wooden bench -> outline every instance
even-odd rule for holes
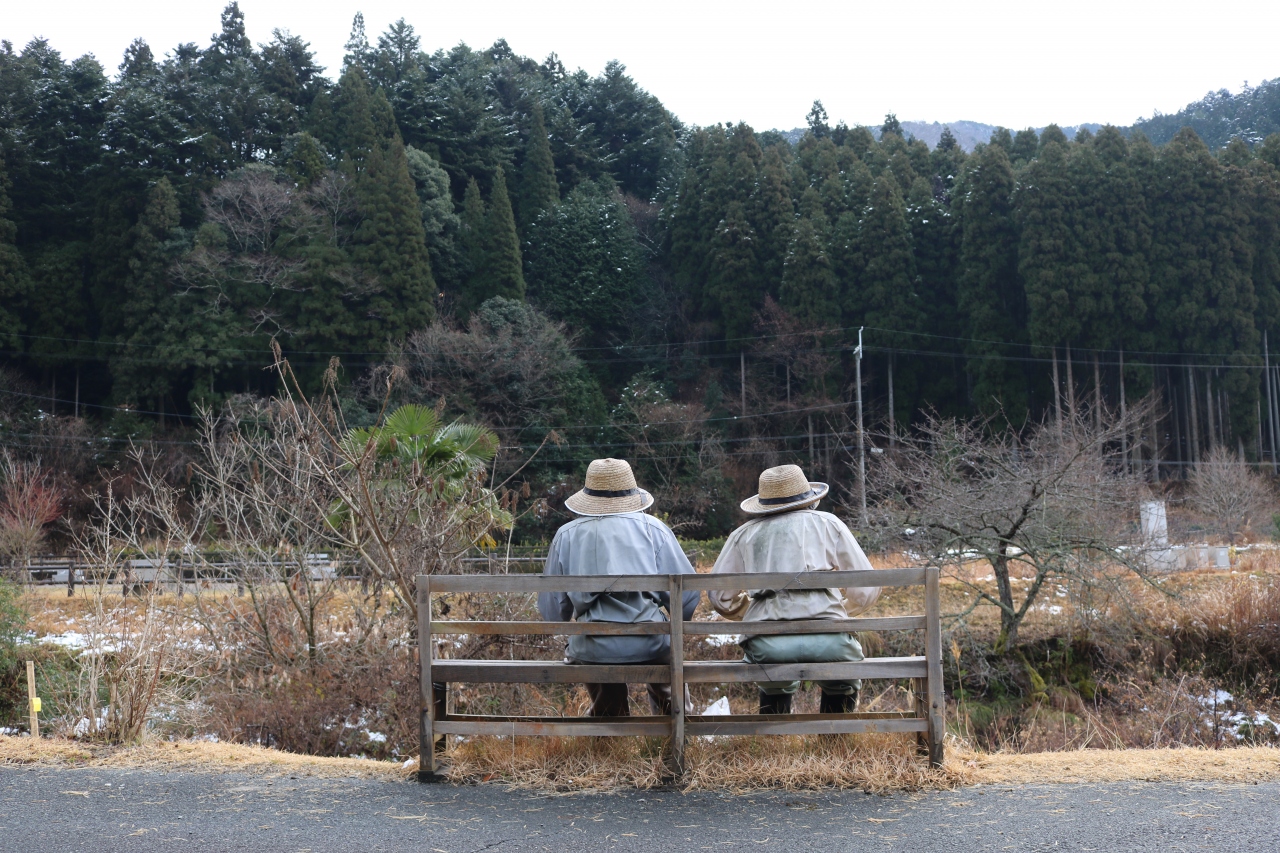
[[[935,567],[868,571],[741,574],[553,576],[531,575],[442,575],[417,577],[418,626],[421,694],[420,781],[438,780],[437,749],[426,747],[445,735],[523,735],[668,736],[676,766],[681,766],[687,736],[913,732],[933,767],[943,763],[944,717],[938,587],[940,577]],[[448,713],[448,683],[670,683],[673,697],[683,696],[685,684],[836,680],[910,679],[913,711],[828,714],[686,716],[682,702],[673,700],[671,716],[640,716],[609,718],[477,715]],[[503,621],[433,621],[430,600],[439,593],[497,593],[666,591],[677,604],[688,590],[795,589],[872,586],[895,587],[923,585],[925,593],[925,614],[889,617],[761,622],[683,621],[680,605],[673,606],[670,621],[645,623]],[[859,662],[756,664],[734,661],[687,661],[684,655],[683,636],[793,634],[924,629],[924,655],[868,658]],[[550,635],[670,635],[672,655],[670,665],[570,664],[560,661],[466,660],[436,659],[432,637],[443,634]]]

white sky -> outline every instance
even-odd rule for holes
[[[363,10],[371,42],[390,22],[402,16],[415,27],[428,51],[464,42],[478,49],[504,37],[516,52],[540,60],[554,50],[568,67],[598,73],[609,59],[620,59],[634,78],[688,124],[744,120],[758,129],[800,127],[813,99],[822,99],[833,122],[879,124],[887,110],[904,120],[955,121],[964,119],[1014,127],[1093,122],[1127,124],[1154,111],[1173,112],[1210,91],[1280,77],[1280,53],[1275,49],[1280,3],[1241,0],[1226,7],[1127,0],[1059,2],[859,2],[726,3],[703,0],[629,2],[568,2],[564,0],[425,3],[408,0],[240,0],[253,41],[268,41],[273,28],[287,29],[309,41],[331,76],[336,74],[354,13]],[[19,48],[34,36],[44,36],[68,59],[91,51],[113,74],[129,41],[142,36],[161,57],[181,41],[207,45],[226,0],[128,0],[124,3],[78,0],[49,3],[0,0],[0,36]]]

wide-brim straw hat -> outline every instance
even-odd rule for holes
[[[595,516],[641,511],[651,506],[655,500],[650,493],[638,487],[630,465],[624,460],[608,458],[591,461],[587,471],[585,487],[565,500],[565,504],[572,511],[580,515]]]
[[[801,468],[795,465],[783,465],[767,469],[761,473],[758,483],[759,493],[743,501],[740,506],[745,513],[760,515],[778,513],[814,504],[821,500],[829,491],[828,484],[809,481]]]

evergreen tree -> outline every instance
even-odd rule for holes
[[[10,185],[2,150],[0,150],[0,346],[12,349],[22,349],[22,340],[19,336],[23,330],[14,309],[26,301],[29,282],[24,260],[14,243],[17,230],[9,216],[11,205],[8,192]]]
[[[529,298],[552,316],[568,324],[591,347],[644,337],[642,320],[654,299],[644,273],[643,253],[626,208],[617,196],[587,184],[573,190],[562,203],[544,213],[531,227],[526,258]]]
[[[486,265],[485,276],[485,289],[490,291],[489,296],[501,296],[508,299],[523,300],[525,293],[520,243],[505,178],[505,170],[500,167],[496,173],[488,204],[485,226]]]
[[[1036,157],[1040,146],[1036,131],[1030,127],[1018,132],[1014,138],[1012,147],[1011,158],[1016,164],[1026,164]]]
[[[347,41],[344,45],[345,52],[343,66],[345,71],[355,66],[367,66],[372,52],[366,31],[364,18],[362,12],[356,12],[353,19],[352,28]]]
[[[883,330],[917,331],[922,323],[922,309],[916,289],[916,267],[910,231],[907,224],[905,204],[892,177],[882,175],[875,183],[871,202],[861,220],[858,238],[861,261],[857,292],[848,296],[846,317],[850,319],[847,325],[871,325]],[[898,339],[889,334],[882,338],[899,343]]]
[[[404,146],[397,133],[388,143],[376,145],[369,155],[356,183],[358,203],[363,218],[352,239],[351,258],[367,272],[376,275],[378,287],[371,296],[366,310],[369,326],[366,343],[370,351],[379,349],[387,338],[397,338],[430,322],[435,313],[436,288],[431,269],[417,192],[409,170]]]
[[[518,200],[521,227],[526,230],[541,212],[559,202],[559,192],[553,159],[545,124],[543,110],[540,104],[535,103],[532,108],[529,136],[525,146]]]
[[[180,238],[174,233],[180,220],[177,194],[167,179],[161,178],[148,195],[147,205],[133,230],[133,244],[128,263],[128,275],[123,286],[121,347],[112,352],[112,371],[116,381],[112,393],[121,402],[156,406],[171,392],[175,377],[190,360],[183,351],[184,336],[178,330],[186,317],[177,309],[169,276],[170,266],[176,258]]]
[[[1018,269],[1024,283],[1028,312],[1030,340],[1035,343],[1055,347],[1074,340],[1078,345],[1083,322],[1074,293],[1078,283],[1075,279],[1077,254],[1071,206],[1072,188],[1067,173],[1066,148],[1051,144],[1027,169],[1016,199],[1016,213],[1020,234]]]
[[[416,186],[432,271],[440,287],[447,292],[455,290],[462,281],[465,264],[461,244],[462,221],[454,211],[448,174],[433,157],[410,146],[406,151],[411,176]]]
[[[970,393],[971,405],[988,414],[1002,410],[1014,423],[1022,421],[1028,406],[1025,382],[1020,370],[1002,358],[1010,353],[1000,342],[1016,343],[1025,339],[1026,312],[1024,291],[1017,272],[1018,243],[1011,198],[1015,184],[1012,166],[1002,145],[993,143],[982,148],[969,162],[959,193],[962,229],[957,302],[962,313],[972,384]]]
[[[816,138],[824,138],[830,135],[830,127],[828,123],[828,114],[820,100],[815,100],[806,116],[806,120],[810,133]]]
[[[766,293],[777,298],[783,272],[783,264],[790,241],[795,215],[787,178],[785,161],[779,147],[771,146],[765,151],[758,179],[748,203],[748,216],[759,247],[757,258],[760,268],[760,277]]]
[[[760,242],[748,219],[742,203],[733,200],[716,230],[711,246],[712,275],[704,293],[703,315],[721,320],[723,336],[730,338],[744,337],[751,334],[755,314],[763,304],[766,291],[762,278],[758,254]]]
[[[1050,124],[1041,131],[1038,144],[1041,151],[1048,145],[1052,143],[1057,143],[1065,148],[1069,142],[1065,134],[1057,124]]]
[[[809,205],[802,199],[802,215],[796,224],[785,261],[779,297],[780,305],[808,327],[816,329],[830,328],[837,325],[837,320],[840,316],[840,301],[839,284],[828,246],[828,226],[815,192],[811,189],[806,192]]]
[[[462,206],[460,242],[463,262],[463,277],[456,299],[456,309],[463,318],[471,310],[469,305],[478,305],[467,293],[467,283],[484,267],[486,247],[485,242],[486,209],[478,183],[473,177],[467,184]]]
[[[496,175],[482,221],[477,222],[475,204],[478,193],[464,202],[464,223],[468,227],[472,270],[458,303],[459,311],[465,315],[473,311],[486,300],[496,296],[518,300],[524,299],[525,289],[520,243],[502,169]],[[471,196],[470,185],[467,196]]]
[[[900,122],[894,113],[887,113],[881,128],[881,142],[887,136],[895,136],[900,139],[904,138],[903,130]]]
[[[1250,275],[1252,267],[1247,208],[1231,193],[1229,175],[1190,128],[1182,130],[1159,153],[1151,210],[1153,221],[1151,284],[1155,321],[1182,353],[1257,353],[1260,349],[1260,334],[1253,320],[1258,302]],[[1254,432],[1257,385],[1241,371],[1225,371],[1218,384],[1230,397],[1230,418],[1234,434],[1247,440]]]

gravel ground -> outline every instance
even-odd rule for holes
[[[466,787],[344,779],[111,769],[62,769],[0,766],[0,850],[25,852],[206,850],[359,853],[396,849],[457,853],[524,851],[633,850],[657,853],[694,850],[875,851],[1161,851],[1202,850],[1269,853],[1280,850],[1280,782],[1245,785],[1144,783],[969,787],[951,792],[873,796],[855,792],[732,795],[659,791],[598,795],[542,796],[494,785]]]

